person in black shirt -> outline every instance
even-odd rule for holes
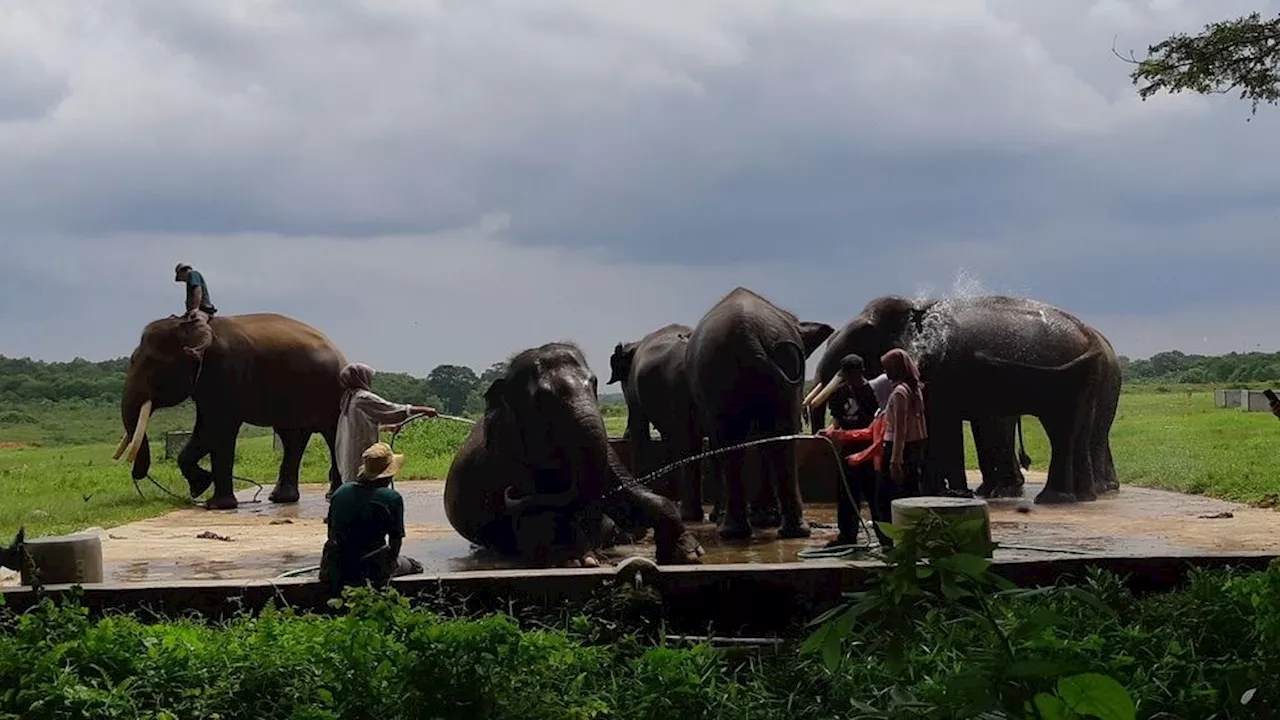
[[[829,429],[838,430],[858,430],[869,426],[880,408],[874,391],[864,376],[864,361],[859,355],[851,354],[841,359],[837,386],[828,397],[828,406],[832,414],[832,423]],[[838,493],[837,522],[839,530],[839,537],[828,543],[828,547],[855,543],[857,533],[857,515],[862,502],[869,499],[868,493],[875,487],[875,470],[868,464],[847,470],[852,491],[857,502],[850,498],[842,487]],[[846,453],[844,448],[840,448],[842,457]]]

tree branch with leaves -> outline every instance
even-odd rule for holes
[[[1247,16],[1209,24],[1197,36],[1180,33],[1149,47],[1146,59],[1116,55],[1136,66],[1130,76],[1143,100],[1162,92],[1173,94],[1188,91],[1204,95],[1239,91],[1241,99],[1250,100],[1255,115],[1260,102],[1274,105],[1280,102],[1280,17],[1265,20],[1256,12]]]

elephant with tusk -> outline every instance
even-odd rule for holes
[[[152,412],[194,399],[197,419],[191,436],[177,461],[194,499],[213,486],[213,495],[204,505],[210,509],[234,509],[237,505],[232,480],[236,439],[243,423],[274,428],[285,449],[277,481],[268,499],[275,503],[290,503],[299,500],[298,475],[302,457],[312,433],[322,434],[331,451],[330,482],[335,485],[341,482],[334,451],[341,393],[338,373],[346,361],[342,352],[321,332],[299,321],[277,314],[264,313],[215,317],[207,324],[214,337],[200,360],[184,350],[193,343],[194,325],[177,316],[148,323],[130,359],[120,408],[125,432],[112,458],[130,461],[134,480],[147,477],[151,461],[147,432]],[[197,465],[206,456],[210,456],[211,472]]]

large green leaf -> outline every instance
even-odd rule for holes
[[[1069,709],[1077,714],[1096,717],[1102,720],[1134,720],[1136,716],[1136,708],[1126,689],[1117,681],[1110,677],[1095,673],[1086,673],[1060,679],[1058,683],[1058,693]]]

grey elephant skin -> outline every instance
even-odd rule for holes
[[[616,541],[616,529],[644,525],[654,526],[657,558],[660,563],[693,563],[703,550],[682,525],[676,504],[637,485],[610,446],[598,402],[597,379],[577,346],[567,343],[553,343],[523,351],[512,358],[503,377],[494,380],[485,393],[485,415],[472,429],[454,457],[445,482],[444,505],[447,518],[457,532],[475,544],[540,564],[557,565],[575,562]]]
[[[611,356],[611,376],[607,384],[620,383],[628,411],[627,427],[624,436],[629,440],[635,473],[642,476],[697,453],[704,437],[693,402],[685,361],[688,342],[694,328],[680,324],[670,324],[652,332],[637,341],[618,343]],[[702,475],[698,462],[672,471],[664,478],[654,478],[660,493],[679,500],[682,521],[701,522],[704,518],[702,494]],[[651,439],[650,427],[657,430],[662,440],[660,446]]]
[[[752,439],[799,433],[806,360],[835,330],[824,323],[800,321],[795,315],[749,289],[738,286],[703,316],[691,333],[686,352],[686,363],[694,404],[714,450]],[[812,533],[804,517],[796,471],[795,449],[785,444],[759,452],[763,460],[755,508],[766,509],[775,493],[781,509],[780,538],[807,537]],[[750,538],[753,526],[748,516],[743,473],[743,452],[731,452],[716,456],[712,464],[724,484],[718,534],[725,539]]]
[[[881,320],[868,330],[865,313],[855,318],[830,339],[817,367],[814,395],[834,381],[837,387],[844,382],[838,373],[841,359],[850,354],[858,354],[864,361],[866,380],[881,375],[880,357],[893,348],[906,348],[925,311],[936,304],[938,300],[927,300],[913,305],[913,321],[906,329],[899,323],[888,319],[898,310],[882,309]],[[984,497],[1021,497],[1025,478],[1022,471],[1030,467],[1031,461],[1022,442],[1021,416],[995,417],[972,417],[970,421],[982,482],[975,494]],[[815,431],[825,426],[827,402],[823,400],[808,405],[810,427]],[[868,304],[869,308],[874,306],[883,298]]]
[[[996,296],[914,302],[898,296],[876,297],[829,341],[823,364],[852,352],[864,356],[868,374],[880,372],[879,357],[891,347],[905,348],[917,358],[926,389],[929,433],[929,472],[934,488],[945,484],[954,490],[966,490],[963,451],[963,419],[1003,436],[988,452],[1010,458],[1012,443],[1009,420],[1025,414],[1039,418],[1050,439],[1051,455],[1047,484],[1035,502],[1056,503],[1095,499],[1098,493],[1118,489],[1109,439],[1120,392],[1120,369],[1113,347],[1101,333],[1061,309],[1034,300]]]
[[[115,453],[117,459],[128,450],[134,480],[147,477],[151,460],[146,425],[153,410],[175,406],[192,397],[197,413],[193,432],[177,460],[193,498],[200,496],[212,485],[214,491],[206,506],[213,510],[237,507],[232,476],[237,435],[243,423],[273,428],[282,440],[283,454],[277,482],[268,499],[275,503],[291,503],[299,500],[298,475],[302,458],[311,435],[321,433],[330,449],[330,483],[336,487],[341,482],[334,451],[342,388],[337,377],[346,360],[342,352],[318,329],[283,315],[266,313],[215,317],[208,323],[214,337],[201,362],[188,356],[183,348],[192,344],[191,326],[175,316],[149,323],[130,358],[121,405],[125,435]],[[197,465],[206,456],[210,457],[211,472]]]

